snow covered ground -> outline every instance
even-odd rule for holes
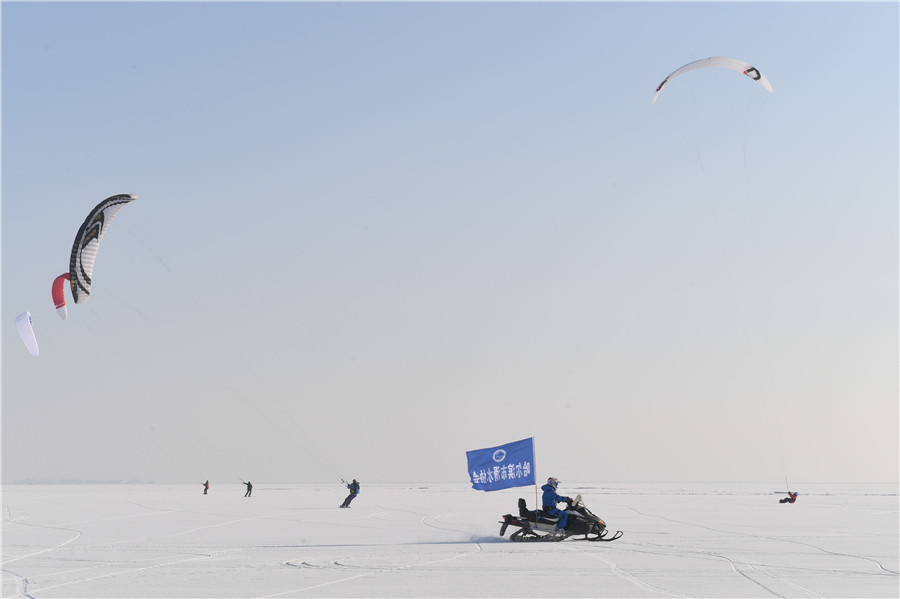
[[[753,484],[562,484],[562,494],[583,494],[586,505],[626,536],[612,543],[513,543],[498,535],[501,514],[516,512],[516,499],[523,496],[532,507],[535,496],[531,487],[484,494],[461,485],[407,484],[369,485],[363,480],[362,492],[349,510],[336,509],[346,493],[341,485],[255,484],[251,498],[244,498],[244,485],[211,483],[210,495],[204,497],[201,484],[185,485],[3,485],[2,597],[743,597],[897,597],[900,593],[898,570],[898,487],[892,484],[797,485],[801,495],[796,505],[778,505],[777,486]]]

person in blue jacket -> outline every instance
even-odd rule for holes
[[[557,489],[559,482],[558,478],[550,477],[545,485],[541,487],[543,492],[542,501],[542,510],[545,514],[559,517],[557,527],[559,532],[564,531],[568,518],[568,514],[565,510],[560,510],[556,507],[558,503],[564,502],[569,504],[573,501],[568,497],[557,495]]]
[[[357,480],[353,479],[352,483],[346,484],[347,488],[351,491],[349,495],[339,507],[344,508],[350,508],[350,502],[359,494],[360,490],[360,486]]]

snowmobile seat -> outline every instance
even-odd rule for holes
[[[535,522],[537,519],[537,513],[533,511],[527,509],[527,503],[523,498],[519,498],[518,502],[519,514],[520,518],[522,518],[528,521]]]
[[[542,511],[538,511],[536,514],[540,522],[551,524],[556,524],[559,520],[559,516],[550,515]]]

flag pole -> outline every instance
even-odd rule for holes
[[[535,511],[540,510],[542,506],[539,501],[538,496],[538,481],[536,467],[536,442],[534,437],[532,437],[532,447],[533,451],[532,460],[532,471],[534,475],[535,495]]]

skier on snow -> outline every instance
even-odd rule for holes
[[[344,481],[347,487],[350,491],[349,495],[339,507],[344,508],[350,508],[350,502],[359,494],[360,490],[360,486],[357,480],[353,479],[352,483],[346,484],[346,481]]]
[[[780,499],[779,503],[791,503],[793,504],[796,500],[798,496],[798,493],[788,491],[788,497],[787,497]]]

